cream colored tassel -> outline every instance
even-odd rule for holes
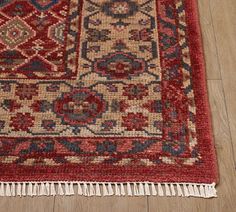
[[[194,188],[193,186],[195,196],[198,197],[200,197],[200,194],[198,188],[196,184],[194,184]]]
[[[166,183],[165,182],[165,186],[166,196],[171,196],[169,185]]]
[[[108,183],[108,193],[110,196],[114,195],[114,193],[111,183]]]
[[[11,196],[11,191],[10,184],[8,183],[6,183],[6,190],[5,195],[9,197]]]
[[[182,190],[181,186],[177,183],[177,192],[179,197],[180,197],[184,196]]]
[[[149,184],[147,183],[146,182],[144,186],[145,190],[145,195],[150,196],[151,195],[149,187]]]
[[[89,192],[88,188],[87,183],[83,183],[83,195],[85,196],[89,196]]]
[[[157,195],[157,191],[154,183],[151,184],[152,191],[152,195],[156,196]]]
[[[176,195],[176,193],[174,185],[171,183],[170,185],[171,195],[174,196]]]
[[[13,181],[11,188],[11,192],[13,197],[16,196],[15,183]]]
[[[115,183],[115,195],[120,196],[121,196],[120,188],[119,187],[117,183]]]
[[[77,184],[78,190],[78,195],[83,195],[83,191],[82,188],[81,183],[78,182]]]
[[[160,196],[164,196],[164,193],[162,187],[160,183],[158,183],[158,195]]]
[[[183,184],[184,191],[184,195],[187,197],[189,197],[189,192],[187,187],[186,184]]]
[[[134,194],[135,196],[139,196],[139,192],[138,187],[136,183],[135,182],[133,186],[134,188]]]
[[[127,192],[128,196],[133,196],[132,191],[132,189],[130,183],[127,183]]]
[[[90,183],[89,186],[89,190],[90,196],[94,196],[95,194],[95,192],[94,187],[92,183]]]
[[[143,196],[145,194],[144,189],[143,183],[139,183],[139,195]]]
[[[50,185],[50,194],[53,196],[57,195],[56,194],[55,184],[52,182]]]
[[[107,184],[103,183],[103,196],[108,196],[109,195],[107,190],[106,185]]]
[[[96,183],[96,189],[95,187],[96,192],[96,196],[101,196],[101,192],[99,183]]]
[[[33,196],[33,187],[31,182],[28,183],[27,195],[29,196]]]
[[[189,192],[189,196],[194,196],[195,192],[194,194],[194,190],[192,184],[189,184],[188,187]]]
[[[22,196],[21,187],[21,183],[17,183],[17,196]]]
[[[61,196],[65,195],[64,194],[63,187],[62,189],[62,185],[59,181],[58,186],[58,194]]]
[[[125,196],[126,193],[125,192],[124,184],[122,182],[121,184],[121,195],[124,196]]]

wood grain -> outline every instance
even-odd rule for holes
[[[57,197],[55,203],[55,212],[73,212],[77,211],[82,212],[136,212],[148,212],[147,199],[147,197],[83,197],[76,196],[72,197]]]
[[[18,197],[12,198],[6,197],[2,198],[1,196],[0,201],[0,211],[3,212],[53,212],[54,208],[54,197],[39,197],[35,198],[27,197],[21,197],[23,198]]]
[[[218,51],[220,68],[222,79],[227,110],[230,128],[232,139],[232,144],[234,152],[234,161],[236,165],[236,157],[235,159],[236,153],[236,73],[235,75],[236,69],[236,41],[235,43],[236,37],[236,0],[210,0],[211,10],[213,20],[213,24],[215,32],[216,41]]]
[[[198,1],[199,11],[199,15],[201,24],[201,28],[203,40],[204,47],[205,57],[207,72],[207,79],[221,79],[220,68],[218,60],[218,57],[216,45],[216,40],[213,25],[212,19],[210,6],[210,2],[205,0],[200,0]]]

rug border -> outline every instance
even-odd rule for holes
[[[108,169],[111,175],[102,177],[98,175],[95,175],[94,170],[101,168],[99,167],[91,167],[91,171],[86,173],[83,177],[93,181],[117,182],[130,181],[141,182],[145,181],[158,182],[176,182],[209,183],[218,182],[218,174],[215,147],[213,140],[213,137],[208,94],[206,83],[206,73],[204,55],[203,51],[201,31],[199,23],[199,18],[197,0],[185,0],[187,23],[188,21],[187,28],[189,39],[191,59],[193,70],[193,85],[196,98],[197,112],[197,117],[200,117],[196,120],[197,132],[197,136],[200,146],[205,143],[209,144],[205,146],[212,148],[210,149],[203,149],[203,151],[208,153],[207,155],[203,154],[203,164],[197,167],[181,167],[182,174],[176,175],[176,171],[181,169],[170,166],[162,165],[160,169],[166,168],[169,172],[168,179],[160,174],[153,171],[153,176],[149,176],[148,180],[146,176],[139,175],[151,170],[142,167],[141,171],[135,168],[136,172],[129,176],[114,177],[116,172],[114,169]],[[0,180],[5,181],[37,181],[51,180],[55,181],[59,180],[74,180],[79,177],[75,173],[83,170],[87,167],[83,167],[76,169],[75,165],[61,166],[58,169],[54,167],[48,167],[44,168],[22,167],[12,166],[10,169],[16,171],[9,176],[9,172],[5,172],[4,176],[0,177]],[[203,180],[203,176],[198,177],[197,174],[202,172],[205,169],[210,176],[206,175]],[[5,170],[10,165],[0,165],[1,170]],[[54,172],[53,176],[46,176],[47,174]],[[119,173],[123,173],[124,169],[120,168]],[[28,175],[31,170],[34,174],[30,176]],[[19,179],[18,173],[22,174]],[[63,173],[59,172],[63,169]],[[76,180],[82,180],[81,178]]]
[[[204,51],[202,31],[200,23],[200,16],[199,9],[198,0],[185,0],[186,8],[186,14],[188,26],[188,32],[191,37],[189,40],[190,48],[190,55],[191,61],[193,68],[193,82],[194,92],[196,97],[200,97],[200,101],[196,101],[197,107],[197,116],[200,116],[201,118],[196,120],[197,122],[196,126],[197,128],[197,136],[199,141],[202,141],[208,137],[209,143],[211,148],[208,152],[212,154],[211,155],[213,162],[212,164],[214,173],[213,174],[215,178],[214,182],[218,184],[219,182],[218,161],[217,163],[216,149],[214,140],[212,117],[209,100],[209,95],[207,87],[207,77],[205,57]],[[200,130],[205,128],[205,132]],[[192,13],[192,19],[190,16]],[[206,131],[207,137],[205,134]]]

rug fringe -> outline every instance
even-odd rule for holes
[[[215,183],[210,184],[190,183],[163,183],[141,182],[116,183],[112,182],[58,182],[0,182],[0,196],[4,197],[5,196],[9,197],[20,196],[20,197],[27,196],[56,196],[54,195],[68,196],[75,195],[75,194],[87,196],[126,196],[124,195],[133,196],[166,196],[193,197],[197,197],[208,198],[217,197],[215,187]]]

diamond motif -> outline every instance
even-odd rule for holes
[[[31,29],[30,26],[18,17],[15,18],[9,21],[4,25],[0,27],[0,41],[7,46],[12,49],[21,44],[25,42],[29,39],[34,36],[34,30]]]
[[[74,4],[66,0],[20,0],[18,1],[0,0],[0,58],[1,56],[5,59],[0,62],[0,78],[2,79],[8,77],[16,79],[28,78],[41,79],[57,79],[62,78],[71,79],[76,77],[77,73],[78,55],[78,49],[80,37],[80,30],[81,24],[80,13],[74,12],[78,9],[81,10],[80,3],[82,2],[76,0]]]
[[[58,0],[31,0],[31,3],[39,10],[47,10],[49,9],[54,5],[58,3]]]

